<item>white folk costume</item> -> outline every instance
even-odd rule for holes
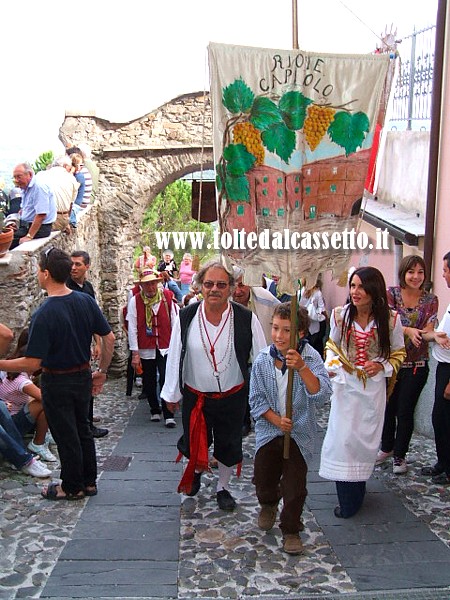
[[[347,334],[349,345],[347,349],[347,340],[342,340],[342,324],[347,306],[334,308],[330,323],[330,338],[328,342],[325,366],[328,370],[337,373],[332,379],[333,393],[327,431],[322,448],[319,475],[324,478],[335,481],[348,481],[355,482],[368,480],[373,471],[382,433],[386,403],[386,378],[394,378],[406,355],[403,332],[400,319],[396,313],[392,313],[389,326],[390,332],[391,353],[387,361],[378,355],[378,335],[374,321],[370,322],[364,330],[355,321]],[[379,361],[385,369],[370,379],[362,369],[365,361]]]

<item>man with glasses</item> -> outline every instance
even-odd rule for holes
[[[56,220],[57,214],[56,201],[50,186],[46,183],[45,178],[36,176],[31,166],[27,163],[20,163],[14,168],[13,177],[15,185],[23,190],[23,194],[20,213],[21,218],[19,228],[15,231],[11,249],[17,247],[18,245],[36,238],[44,238],[50,236],[52,229],[52,224]]]
[[[188,306],[181,310],[173,329],[169,349],[165,383],[161,395],[170,410],[176,411],[182,398],[182,412],[183,434],[178,443],[178,449],[189,461],[177,490],[194,497],[200,489],[201,473],[208,470],[208,448],[214,440],[214,456],[218,461],[217,503],[221,510],[233,511],[237,504],[228,489],[233,466],[242,463],[242,427],[248,392],[248,365],[266,344],[261,326],[253,313],[230,300],[234,286],[234,277],[219,261],[205,265],[198,273],[197,279],[204,300]]]
[[[53,482],[43,489],[42,496],[49,500],[77,500],[97,494],[96,480],[97,470],[95,444],[89,424],[89,407],[91,396],[101,392],[114,349],[114,334],[95,301],[87,294],[72,292],[65,283],[71,272],[72,262],[68,254],[59,249],[51,247],[46,251],[40,253],[38,276],[39,286],[47,292],[48,297],[33,315],[30,324],[28,345],[25,357],[0,361],[0,370],[16,372],[34,372],[42,368],[41,381],[42,399],[49,426],[58,448],[61,465],[61,484]],[[102,337],[102,352],[98,370],[91,374],[90,363],[91,340],[94,333]]]

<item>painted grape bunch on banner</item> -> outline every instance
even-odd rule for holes
[[[249,201],[249,185],[246,173],[252,168],[264,163],[266,149],[288,163],[296,147],[296,131],[303,131],[304,138],[311,151],[315,150],[327,133],[330,140],[344,149],[346,156],[356,151],[362,144],[370,127],[369,119],[364,112],[351,113],[345,106],[318,105],[298,91],[289,91],[282,95],[277,104],[266,96],[256,96],[249,86],[240,78],[223,89],[222,100],[223,105],[232,115],[228,120],[224,131],[222,156],[216,168],[218,191],[230,201]]]

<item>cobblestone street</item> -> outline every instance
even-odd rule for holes
[[[171,508],[179,517],[179,529],[171,532],[171,541],[179,544],[178,561],[175,592],[156,592],[158,588],[148,584],[147,594],[136,594],[131,597],[226,598],[264,597],[269,598],[305,598],[309,595],[350,598],[382,598],[380,587],[374,589],[374,596],[358,595],[361,590],[360,581],[340,559],[339,545],[327,534],[333,530],[326,523],[331,520],[332,508],[321,504],[323,497],[330,503],[336,499],[322,488],[327,484],[313,474],[317,465],[312,465],[308,499],[304,514],[305,529],[302,535],[305,551],[301,557],[287,556],[280,551],[281,533],[277,526],[266,534],[255,526],[258,507],[251,481],[252,473],[253,433],[243,441],[245,457],[241,479],[232,479],[232,491],[238,503],[236,511],[230,514],[219,511],[215,502],[214,471],[204,476],[199,494],[194,498],[175,495],[179,467],[173,466],[176,455],[175,442],[180,430],[166,430],[163,425],[147,422],[147,407],[136,399],[139,391],[135,390],[131,398],[125,397],[125,380],[110,380],[96,403],[95,412],[102,417],[101,426],[109,428],[111,434],[96,442],[100,472],[105,459],[112,454],[123,454],[122,437],[132,415],[143,435],[167,440],[163,469],[174,472],[164,496],[156,493],[161,478],[149,472],[142,481],[149,497],[173,497]],[[102,513],[107,510],[100,502],[114,503],[116,489],[123,494],[135,485],[128,474],[118,474],[117,479],[100,479],[98,497],[80,502],[49,503],[40,497],[42,482],[13,470],[5,463],[0,463],[0,527],[1,537],[0,578],[0,599],[58,597],[51,586],[44,589],[61,553],[70,541],[88,501]],[[408,514],[443,542],[447,551],[450,544],[450,491],[448,487],[431,485],[428,479],[420,476],[420,466],[434,461],[434,445],[432,440],[414,435],[410,455],[413,460],[405,476],[393,476],[390,461],[376,468],[368,487],[367,514],[376,514],[375,498],[382,498],[380,486],[386,487],[395,501],[406,506]],[[450,574],[447,583],[409,591],[409,598],[450,598]],[[155,508],[145,510],[137,506],[135,512],[142,510],[143,528],[159,518]],[[402,537],[410,524],[408,520],[393,531],[385,530],[386,541]],[[390,566],[388,557],[378,568],[380,581],[389,576],[389,568],[396,569],[395,559]],[[425,560],[437,543],[425,540],[421,551]],[[99,516],[98,535],[105,537],[107,526]],[[346,523],[347,529],[362,527],[356,518]],[[136,453],[142,452],[142,438],[136,435]],[[145,462],[146,454],[140,454],[141,469],[150,468]],[[327,409],[320,415],[320,425],[326,426]],[[70,565],[75,574],[78,563],[65,561],[63,565]],[[93,591],[92,597],[112,597],[107,594]],[[449,565],[443,557],[442,569],[450,572]],[[125,569],[134,566],[129,556]],[[392,598],[403,598],[398,591]],[[127,454],[132,454],[132,439]],[[113,597],[122,597],[117,589]],[[91,597],[80,591],[79,597]],[[171,523],[177,527],[177,516]],[[130,479],[125,483],[119,477]],[[154,546],[163,543],[155,540]],[[376,565],[371,566],[377,575]]]

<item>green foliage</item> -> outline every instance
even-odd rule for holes
[[[258,129],[262,131],[267,129],[275,124],[282,122],[282,116],[276,104],[268,98],[260,96],[255,99],[251,111],[250,122]]]
[[[302,129],[307,113],[307,108],[312,102],[312,100],[304,96],[301,92],[295,91],[291,91],[286,93],[280,98],[279,105],[280,112],[287,127],[293,131]]]
[[[52,163],[54,159],[54,155],[52,151],[48,151],[43,153],[37,158],[35,162],[32,166],[35,173],[46,170],[48,166]]]
[[[209,223],[200,223],[191,217],[192,193],[190,183],[183,180],[178,180],[165,188],[154,200],[145,213],[142,226],[142,245],[135,250],[135,257],[142,253],[142,246],[149,245],[154,255],[158,257],[158,263],[161,258],[161,253],[156,243],[155,231],[174,232],[205,232],[205,239],[202,250],[195,250],[190,247],[189,239],[185,249],[177,250],[172,244],[171,248],[174,252],[175,258],[178,267],[185,251],[200,255],[202,262],[213,256],[214,252],[208,251],[206,247],[207,243],[212,243],[213,235],[213,225]]]
[[[346,156],[355,151],[361,146],[370,127],[369,119],[365,113],[359,112],[352,115],[346,112],[337,112],[333,120],[328,129],[328,133],[332,141],[344,148],[346,152]]]
[[[230,176],[228,175],[225,180],[225,185],[226,197],[231,201],[243,201],[250,202],[249,184],[248,179],[245,175],[239,176]]]
[[[230,175],[237,176],[245,174],[255,163],[255,157],[249,152],[247,150],[245,146],[241,144],[229,144],[223,151],[223,157],[227,162],[226,173]]]
[[[265,131],[263,131],[261,137],[264,144],[268,150],[275,153],[283,160],[284,160],[287,164],[295,148],[296,136],[295,132],[287,128],[284,122],[275,124]]]
[[[223,89],[222,102],[229,112],[233,114],[246,113],[250,112],[255,96],[251,89],[242,79],[238,79],[227,87]]]
[[[250,153],[243,144],[229,144],[223,151],[224,167],[220,164],[216,167],[217,171],[217,175],[216,179],[219,192],[224,191],[228,200],[233,201],[249,201],[250,197],[248,180],[245,175],[253,166],[256,160],[253,154]]]

